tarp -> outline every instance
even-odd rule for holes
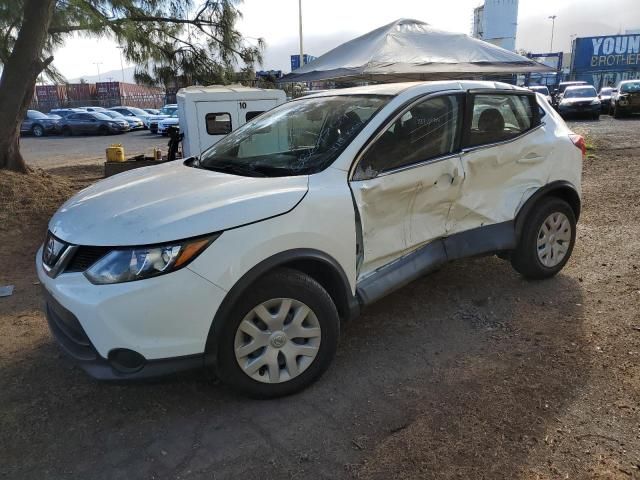
[[[447,79],[494,74],[504,74],[534,72],[551,72],[556,70],[542,64],[484,41],[461,34],[436,29],[421,21],[409,19],[400,19],[354,39],[339,46],[280,79],[279,82],[303,82],[329,80],[401,81]]]

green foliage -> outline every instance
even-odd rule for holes
[[[263,40],[257,39],[252,43],[247,42],[234,27],[241,14],[237,7],[242,0],[205,0],[198,2],[191,0],[58,0],[48,32],[47,42],[42,55],[43,59],[51,55],[73,35],[111,38],[123,46],[123,54],[126,59],[137,65],[136,79],[143,83],[168,85],[181,78],[190,83],[208,84],[213,83],[228,83],[233,80],[233,70],[239,66],[250,68],[262,62]],[[23,0],[0,0],[0,65],[6,63],[18,33],[23,13]],[[51,79],[58,81],[63,80],[53,65],[49,65],[44,73]]]

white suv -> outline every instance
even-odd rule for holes
[[[102,181],[82,191],[65,203],[50,221],[48,238],[37,256],[37,271],[46,290],[48,323],[59,344],[94,377],[105,379],[145,378],[195,367],[211,368],[223,381],[253,396],[270,397],[292,393],[310,384],[328,367],[336,351],[341,323],[381,297],[451,260],[492,253],[508,260],[525,278],[540,279],[558,274],[571,256],[579,217],[583,139],[573,134],[545,100],[526,90],[494,82],[453,81],[380,85],[329,91],[292,101],[259,116],[221,140],[199,157],[131,171]]]

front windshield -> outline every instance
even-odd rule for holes
[[[611,88],[602,88],[600,92],[600,95],[609,95],[611,94],[613,89]]]
[[[586,98],[593,97],[597,96],[595,89],[592,87],[587,87],[583,88],[572,88],[565,91],[564,98]]]
[[[172,115],[177,111],[177,107],[163,107],[161,110],[161,114],[166,115]]]
[[[92,112],[93,117],[100,120],[111,120],[111,118],[103,113],[101,112]]]
[[[103,112],[99,112],[103,115],[105,115],[111,118],[117,118],[119,119],[124,117],[124,116],[117,112],[113,111],[105,111]]]
[[[633,93],[640,92],[640,82],[632,82],[628,83],[623,83],[621,86],[620,91],[623,93]]]
[[[336,95],[301,99],[286,103],[252,120],[228,135],[202,154],[199,164],[202,168],[228,172],[248,176],[276,176],[305,175],[319,172],[331,164],[374,115],[390,100],[391,96],[375,95]]]

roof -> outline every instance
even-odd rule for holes
[[[271,99],[275,98],[284,100],[286,96],[284,90],[254,88],[246,87],[239,85],[230,85],[226,86],[218,85],[210,86],[192,86],[180,89],[177,93],[177,99],[184,99],[187,97],[194,101],[209,101],[230,99],[231,100],[245,100]]]
[[[189,93],[195,92],[202,93],[217,93],[240,92],[267,92],[271,90],[266,89],[246,87],[238,84],[232,84],[230,85],[221,85],[199,86],[192,86],[186,87],[181,89],[181,91]]]
[[[510,84],[489,81],[451,80],[447,81],[404,82],[396,83],[389,83],[321,91],[316,94],[306,96],[305,98],[342,95],[389,95],[396,96],[405,91],[414,90],[424,93],[435,92],[445,90],[462,90],[483,88],[486,89],[520,89]]]
[[[504,74],[530,72],[552,72],[552,68],[520,55],[467,35],[439,30],[421,21],[409,19],[400,19],[356,38],[337,47],[279,80],[281,82],[295,82],[329,80],[333,79],[389,81],[426,80],[449,78],[459,78],[468,75]]]

